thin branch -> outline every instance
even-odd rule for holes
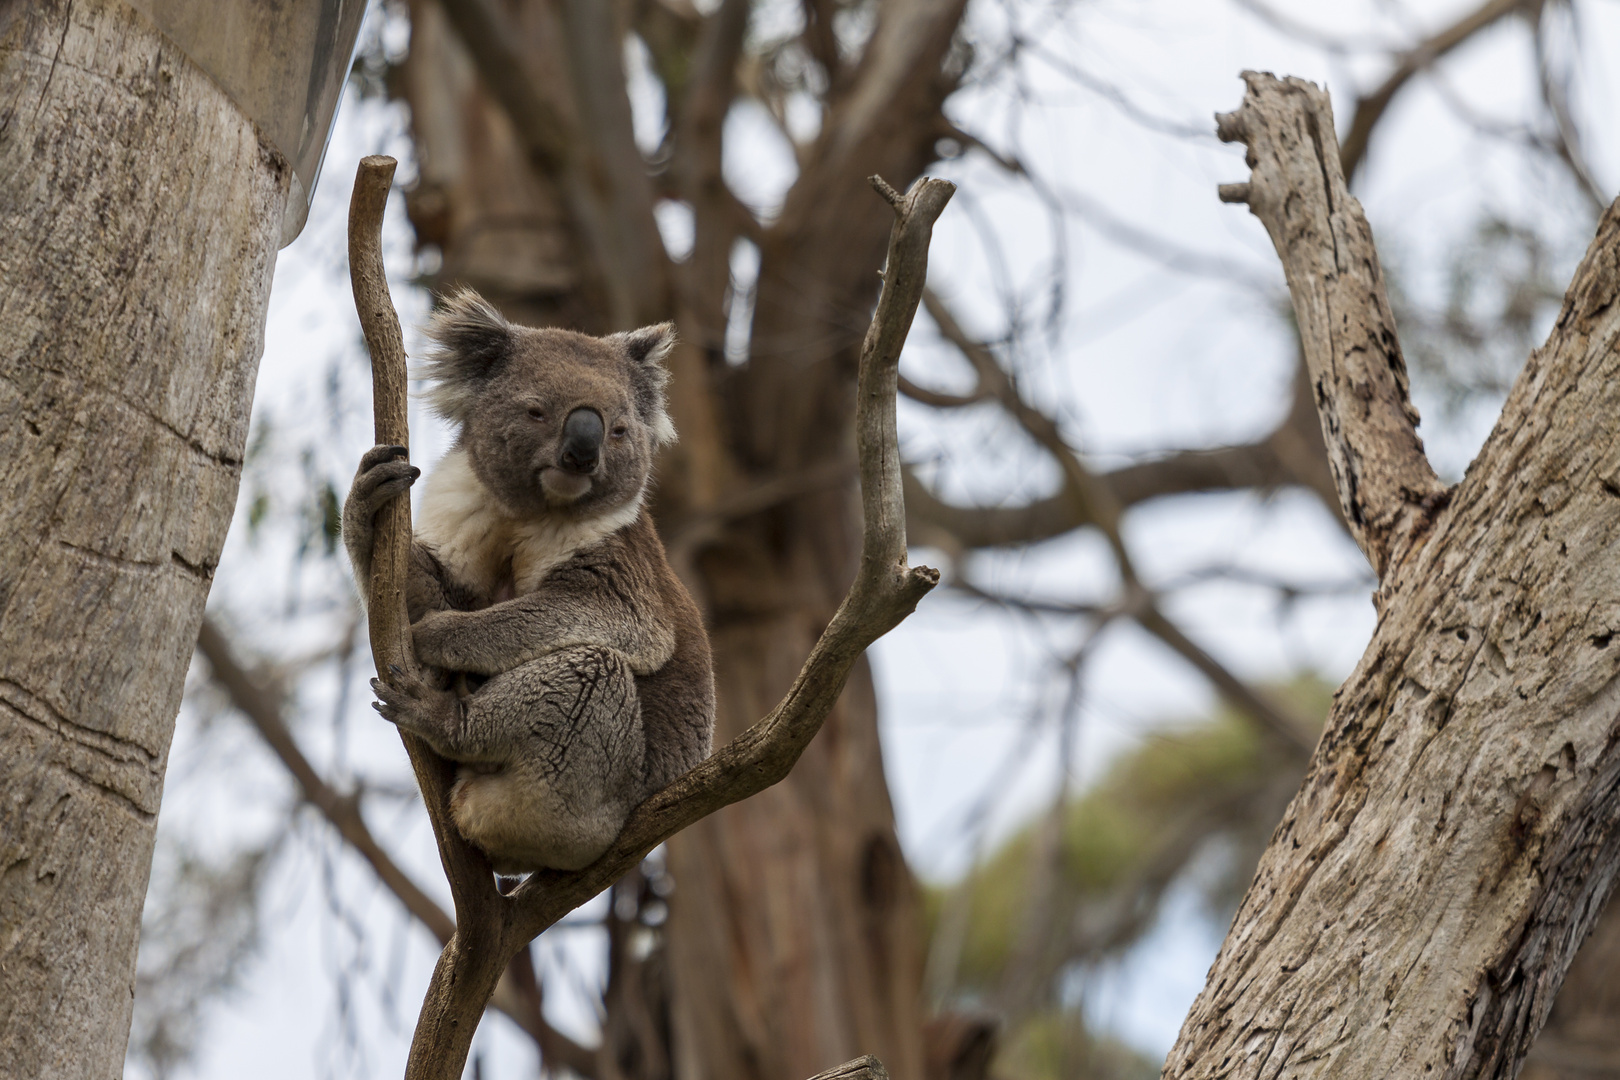
[[[442,943],[454,932],[454,920],[410,878],[379,845],[360,814],[358,790],[345,794],[326,782],[302,752],[281,716],[281,702],[236,662],[231,647],[212,619],[204,618],[196,645],[208,663],[213,680],[226,691],[233,706],[245,716],[297,783],[303,799],[319,810],[351,847],[369,864],[387,889]]]
[[[1352,178],[1365,158],[1372,132],[1399,91],[1416,75],[1487,27],[1512,13],[1539,7],[1541,0],[1488,0],[1483,5],[1396,57],[1396,66],[1380,85],[1369,94],[1358,97],[1351,123],[1340,148],[1339,160],[1344,177]]]
[[[326,781],[308,760],[282,718],[283,700],[238,664],[229,642],[211,619],[205,618],[199,633],[198,649],[207,661],[212,677],[226,692],[233,706],[246,717],[297,783],[303,799],[318,810],[411,914],[443,945],[454,934],[455,921],[407,875],[377,841],[360,812],[360,790],[343,794]],[[595,1053],[549,1025],[540,1008],[540,993],[528,952],[519,953],[501,980],[489,1004],[509,1017],[534,1039],[546,1061],[562,1064],[585,1077],[595,1076]]]
[[[500,898],[488,859],[456,831],[448,816],[448,796],[455,769],[418,738],[401,731],[434,833],[454,902],[456,927],[440,957],[414,1037],[406,1077],[458,1077],[476,1022],[515,950],[500,956],[468,946],[467,942],[500,937]],[[391,157],[375,156],[360,160],[351,199],[348,242],[352,291],[372,361],[375,435],[379,444],[408,446],[406,364],[398,318],[390,298],[381,252],[381,224],[396,163]],[[396,669],[414,678],[419,670],[411,640],[405,593],[412,534],[408,492],[385,505],[377,516],[371,580],[363,583],[372,650],[380,677],[388,680]],[[463,984],[479,976],[487,980],[462,1040],[434,1026],[429,1005],[453,970]]]
[[[883,1065],[877,1058],[867,1055],[818,1074],[808,1080],[889,1080],[889,1075]]]
[[[949,182],[924,178],[914,183],[896,210],[880,296],[860,356],[855,420],[864,520],[861,560],[856,578],[785,698],[770,715],[635,809],[607,853],[584,871],[537,871],[508,897],[497,893],[488,863],[447,821],[447,764],[407,738],[456,905],[457,925],[435,968],[416,1028],[406,1072],[407,1080],[454,1080],[461,1072],[480,1016],[510,959],[544,930],[637,866],[654,847],[707,814],[752,795],[786,776],[838,700],[851,669],[870,644],[904,619],[940,578],[934,569],[908,566],[895,404],[899,356],[924,288],[932,226],[956,189]],[[351,208],[350,247],[356,301],[372,352],[379,435],[402,445],[404,432],[387,426],[393,407],[404,417],[404,357],[398,346],[398,326],[381,272],[380,225],[393,160],[367,159],[361,163]],[[384,635],[395,630],[376,610],[375,599],[403,592],[403,580],[385,576],[395,564],[379,557],[371,586],[373,646],[385,672],[398,654],[399,641]],[[379,547],[398,540],[379,529]],[[401,525],[409,543],[408,518]]]
[[[1119,529],[1124,507],[1110,487],[1089,469],[1064,438],[1054,419],[1025,402],[1011,376],[1002,368],[989,348],[967,335],[941,298],[928,291],[923,300],[944,337],[958,348],[978,373],[981,389],[995,398],[1033,439],[1055,459],[1065,477],[1065,491],[1073,516],[1101,530],[1109,545],[1124,584],[1126,598],[1123,605],[1138,622],[1204,674],[1232,704],[1253,718],[1261,729],[1278,740],[1291,754],[1308,756],[1315,742],[1309,728],[1238,679],[1187,637],[1159,611],[1154,595],[1140,581]]]
[[[1248,89],[1241,109],[1217,118],[1221,139],[1247,143],[1253,172],[1248,184],[1225,186],[1221,197],[1246,203],[1265,225],[1284,266],[1336,486],[1353,536],[1382,580],[1388,568],[1420,544],[1448,493],[1427,460],[1416,430],[1418,415],[1410,400],[1407,376],[1371,231],[1359,205],[1348,192],[1335,139],[1331,106],[1326,93],[1306,81],[1245,72]]]

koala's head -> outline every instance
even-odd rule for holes
[[[676,438],[666,410],[664,358],[674,343],[674,325],[667,323],[599,338],[560,329],[522,327],[509,323],[475,291],[463,290],[445,299],[425,330],[435,347],[426,358],[423,373],[433,384],[427,396],[435,411],[461,428],[461,445],[467,450],[476,476],[511,512],[524,516],[546,513],[582,518],[610,512],[635,500],[647,482],[655,451]]]

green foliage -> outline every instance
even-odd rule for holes
[[[1162,897],[1172,883],[1186,879],[1198,889],[1212,917],[1225,920],[1246,888],[1266,840],[1300,781],[1304,763],[1284,755],[1262,737],[1251,720],[1224,706],[1209,718],[1161,726],[1134,751],[1120,756],[1097,782],[1048,816],[1026,825],[980,862],[962,882],[927,891],[926,910],[931,935],[952,935],[953,941],[932,943],[931,964],[947,955],[954,999],[997,1005],[1010,1023],[998,1061],[998,1076],[1026,1080],[1063,1076],[1126,1077],[1155,1073],[1143,1060],[1088,1033],[1077,1011],[1060,1007],[1058,989],[1064,972],[1127,949],[1154,925]],[[1312,675],[1265,690],[1302,717],[1321,721],[1330,706],[1333,687]],[[1008,989],[1023,979],[1039,987],[1032,1001]]]

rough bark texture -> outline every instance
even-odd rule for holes
[[[1381,618],[1366,655],[1341,690],[1304,785],[1280,824],[1164,1071],[1172,1077],[1369,1076],[1512,1077],[1544,1021],[1571,961],[1609,896],[1620,862],[1620,432],[1612,422],[1620,403],[1620,207],[1611,207],[1575,277],[1552,334],[1521,375],[1488,442],[1449,500],[1432,501],[1432,526],[1402,530],[1397,523],[1422,505],[1393,475],[1417,475],[1413,441],[1402,428],[1394,343],[1364,329],[1386,324],[1376,291],[1377,261],[1358,204],[1342,195],[1326,98],[1308,84],[1249,74],[1250,94],[1221,130],[1250,140],[1254,179],[1242,195],[1267,224],[1285,265],[1319,267],[1288,274],[1302,325],[1323,308],[1339,312],[1306,341],[1331,456],[1362,468],[1335,468],[1348,517],[1395,524],[1396,556],[1383,563]]]
[[[1545,1025],[1530,1051],[1520,1080],[1600,1080],[1620,1076],[1620,1028],[1614,1020],[1620,1013],[1620,907],[1610,901],[1570,967]]]
[[[120,1076],[131,1011],[139,924],[172,729],[212,574],[234,506],[288,171],[221,91],[132,10],[111,0],[0,5],[0,461],[0,802],[0,1075],[31,1078]]]
[[[1309,83],[1252,78],[1246,108],[1217,118],[1222,141],[1245,141],[1254,178],[1249,183],[1222,186],[1223,200],[1247,203],[1265,225],[1282,259],[1329,459],[1350,531],[1380,577],[1423,533],[1444,497],[1444,486],[1431,469],[1415,430],[1419,417],[1409,398],[1407,374],[1369,227],[1342,174],[1327,94]]]

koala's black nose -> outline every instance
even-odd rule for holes
[[[562,467],[570,471],[584,474],[592,472],[597,466],[604,437],[604,422],[602,416],[594,409],[583,407],[573,410],[567,417],[563,426],[563,442],[559,462]]]

